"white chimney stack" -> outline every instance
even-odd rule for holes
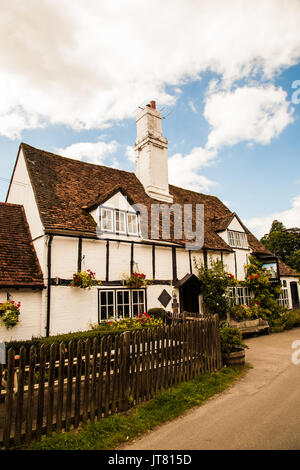
[[[173,197],[169,194],[168,173],[168,158],[167,156],[168,142],[166,138],[162,136],[162,118],[161,113],[157,110],[155,101],[151,101],[138,115],[136,120],[137,126],[137,138],[135,147],[136,157],[136,169],[135,173],[137,177],[143,185],[147,194],[153,198],[164,202],[173,203]]]

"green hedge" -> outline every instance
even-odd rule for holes
[[[127,329],[114,331],[108,329],[96,330],[83,331],[72,333],[63,334],[54,336],[33,338],[29,340],[5,342],[7,351],[11,348],[13,348],[16,354],[19,354],[20,349],[23,345],[28,353],[32,345],[39,349],[43,343],[46,347],[46,351],[49,351],[51,343],[58,346],[62,343],[66,344],[72,341],[76,344],[80,340],[99,338],[110,335],[113,337],[125,331],[135,331],[136,329],[127,330]]]
[[[300,327],[300,310],[289,310],[281,315],[279,318],[277,318],[270,322],[271,330],[271,332],[275,333],[276,332],[280,332],[286,330],[291,329],[295,327]]]

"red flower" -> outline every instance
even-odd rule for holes
[[[257,280],[259,277],[258,273],[256,276]]]

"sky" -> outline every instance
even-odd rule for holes
[[[0,40],[0,201],[4,201],[20,142],[69,157],[131,171],[135,168],[134,145],[136,134],[136,114],[151,100],[155,100],[163,116],[163,134],[168,140],[169,180],[172,184],[217,196],[232,210],[236,212],[252,232],[259,237],[268,232],[273,219],[281,220],[288,228],[300,225],[300,150],[299,146],[300,90],[300,0],[163,0],[125,0],[37,0],[1,0]]]

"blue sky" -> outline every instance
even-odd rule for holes
[[[136,135],[135,116],[139,108],[154,98],[164,117],[162,130],[169,143],[169,162],[170,182],[217,196],[242,218],[259,237],[267,231],[273,218],[279,218],[288,226],[300,226],[300,195],[299,130],[300,104],[292,103],[293,83],[300,78],[299,2],[292,0],[286,9],[284,2],[254,1],[242,10],[238,2],[209,2],[184,8],[180,0],[172,3],[176,17],[170,19],[168,26],[163,20],[168,17],[168,4],[162,8],[161,20],[152,25],[144,22],[156,2],[147,2],[136,11],[137,2],[132,0],[118,21],[117,9],[92,2],[88,6],[79,0],[76,11],[62,10],[56,0],[50,5],[42,0],[38,6],[29,0],[29,12],[24,8],[23,16],[13,7],[7,6],[8,17],[19,22],[19,39],[11,36],[10,53],[5,52],[0,71],[0,200],[4,200],[20,142],[25,142],[36,147],[84,160],[134,171],[132,151]],[[49,19],[44,31],[30,23],[30,14],[36,21],[46,13]],[[180,34],[176,28],[182,16],[190,21]],[[136,42],[131,27],[140,24],[140,41]],[[232,25],[223,26],[230,13],[234,21]],[[99,23],[104,30],[103,37],[98,37]],[[204,22],[210,14],[212,23]],[[215,15],[214,4],[220,5]],[[251,28],[251,17],[256,28]],[[52,26],[55,20],[55,37]],[[24,64],[19,62],[24,55]]]

